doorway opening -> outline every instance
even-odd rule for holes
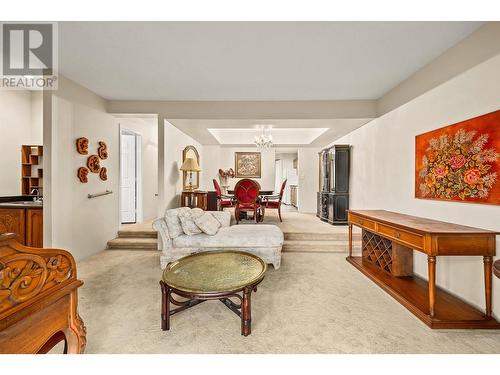
[[[120,220],[122,224],[142,223],[142,136],[138,133],[120,126]]]
[[[297,209],[298,207],[298,152],[295,150],[281,150],[277,149],[275,159],[275,191],[277,195],[280,190],[282,182],[286,179],[287,181],[284,192],[282,202],[289,207]]]

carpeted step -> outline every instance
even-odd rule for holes
[[[283,245],[282,252],[325,252],[344,253],[348,252],[348,241],[320,241],[322,240],[305,241],[285,240]],[[356,252],[356,250],[360,249],[361,243],[358,241],[354,241],[353,248]]]
[[[108,241],[107,245],[108,249],[132,249],[153,250],[157,250],[157,238],[136,238],[138,237],[131,238],[124,238],[116,238],[112,240]]]
[[[132,238],[130,237],[137,238],[157,238],[157,232],[152,229],[150,230],[129,230],[125,229],[123,230],[119,230],[118,233],[118,238]]]

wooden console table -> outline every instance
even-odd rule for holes
[[[77,279],[75,261],[71,254],[64,250],[33,248],[23,246],[14,240],[15,234],[1,234],[0,239],[0,354],[25,354],[46,353],[56,344],[60,341],[65,341],[64,353],[83,353],[86,343],[86,330],[83,322],[78,314],[77,303],[77,290],[83,283]]]
[[[500,329],[500,324],[492,316],[492,259],[495,255],[496,239],[496,232],[386,211],[380,210],[348,210],[349,238],[349,255],[346,260],[354,266],[387,292],[431,328],[477,328]],[[484,313],[455,296],[436,286],[436,260],[437,256],[482,256],[484,264],[485,302],[486,307]],[[428,282],[413,274],[413,249],[428,255]],[[352,225],[362,228],[362,256],[352,257]]]

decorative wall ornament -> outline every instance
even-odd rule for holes
[[[88,176],[89,172],[98,173],[101,180],[106,181],[107,179],[107,169],[100,166],[100,161],[108,158],[108,150],[106,142],[100,140],[98,143],[97,155],[95,154],[90,155],[87,159],[86,166],[78,168],[77,176],[81,183],[88,183]],[[81,137],[76,140],[76,145],[78,153],[84,155],[88,155],[88,149],[89,141],[87,137]]]
[[[100,160],[98,156],[96,155],[92,155],[88,157],[87,162],[87,166],[89,170],[93,173],[98,173],[100,169]]]
[[[416,136],[415,198],[419,198],[500,205],[500,110]]]
[[[235,174],[237,178],[261,178],[261,152],[235,152]]]
[[[80,167],[78,170],[78,171],[77,175],[80,181],[80,182],[85,183],[89,182],[88,181],[88,177],[89,170],[85,167]]]
[[[104,181],[108,180],[107,179],[107,169],[106,167],[102,167],[100,170],[99,175],[100,179]]]
[[[106,143],[102,141],[99,141],[98,155],[101,160],[104,160],[108,158],[108,154],[107,147]]]
[[[89,140],[85,137],[81,137],[76,140],[76,145],[77,151],[79,154],[86,155],[88,154],[88,150]]]

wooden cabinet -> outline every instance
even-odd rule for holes
[[[183,191],[181,197],[181,207],[200,208],[203,210],[207,210],[207,191]]]
[[[317,198],[317,215],[321,220],[326,221],[332,224],[347,224],[347,211],[349,208],[349,187],[350,149],[350,145],[335,145],[327,149],[322,150],[319,154],[319,172],[320,176],[319,185],[319,190]]]
[[[5,233],[14,233],[16,241],[26,246],[35,247],[43,247],[43,208],[0,208],[0,234]]]
[[[43,209],[26,209],[26,246],[33,247],[43,247]]]
[[[25,237],[25,210],[22,208],[0,208],[0,234],[5,233],[15,233],[15,240],[24,245],[26,244]]]

